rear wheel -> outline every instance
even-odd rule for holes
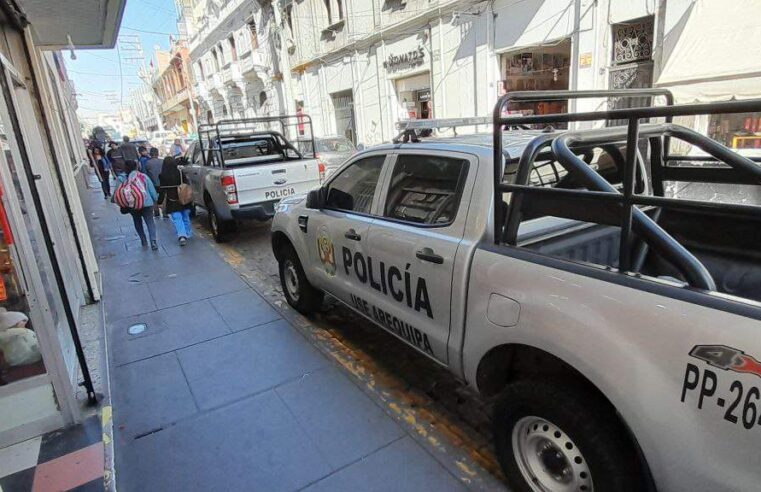
[[[209,227],[216,242],[220,243],[228,241],[231,234],[235,232],[236,226],[235,221],[223,220],[219,218],[215,210],[213,203],[207,202],[206,206],[208,215]]]
[[[495,406],[494,427],[497,454],[508,481],[513,489],[524,492],[585,492],[610,490],[636,492],[647,490],[644,471],[635,448],[610,405],[597,395],[581,388],[532,380],[524,380],[512,384],[506,388]]]
[[[287,301],[292,307],[301,313],[307,315],[319,310],[322,305],[324,294],[310,284],[305,274],[297,254],[292,246],[287,246],[283,252],[279,262],[279,272],[283,291]]]

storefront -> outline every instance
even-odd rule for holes
[[[393,98],[392,105],[396,110],[396,121],[412,119],[428,119],[433,118],[430,60],[426,41],[429,36],[425,33],[419,36],[409,37],[390,42],[385,45],[385,58],[382,63],[387,79],[391,82],[393,89]]]
[[[82,377],[90,400],[96,400],[77,332],[80,308],[93,293],[87,294],[89,275],[80,242],[82,233],[90,244],[87,229],[78,229],[75,214],[82,215],[76,190],[75,174],[81,165],[81,149],[74,147],[79,138],[69,138],[73,132],[71,109],[63,105],[56,70],[57,58],[44,55],[32,45],[31,36],[25,35],[18,20],[8,16],[4,9],[0,14],[0,139],[0,417],[0,447],[79,421],[81,403],[76,400],[76,387]],[[46,114],[67,115],[59,119],[44,118]]]
[[[555,42],[515,49],[502,53],[500,57],[500,73],[502,77],[499,89],[499,95],[517,91],[544,90],[569,90],[571,50],[571,39],[565,38]],[[512,104],[509,111],[526,115],[541,114],[563,113],[568,111],[567,101],[551,102]]]

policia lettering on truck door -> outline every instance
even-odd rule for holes
[[[306,232],[306,250],[309,255],[309,262],[305,267],[315,286],[330,293],[344,302],[352,304],[351,294],[369,294],[369,289],[354,277],[343,274],[343,269],[337,262],[344,247],[362,255],[367,255],[367,243],[369,227],[373,219],[371,213],[378,198],[379,186],[386,155],[370,155],[356,161],[343,169],[338,175],[332,176],[330,181],[326,186],[326,198],[325,207],[320,210],[305,210],[305,215],[299,218],[304,224],[301,230]]]
[[[423,343],[411,342],[415,347],[443,363],[447,362],[447,345],[450,332],[452,287],[455,258],[464,233],[467,207],[459,207],[460,203],[469,199],[474,180],[468,173],[473,156],[454,152],[415,151],[406,149],[394,155],[396,160],[389,164],[383,186],[378,216],[370,227],[368,246],[368,273],[372,269],[375,278],[367,280],[374,292],[373,298],[381,310],[422,332]],[[387,286],[383,286],[384,274]]]

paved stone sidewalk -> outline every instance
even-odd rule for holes
[[[183,249],[177,245],[170,220],[158,221],[159,252],[141,248],[129,215],[122,215],[93,190],[88,201],[91,228],[103,278],[114,425],[116,485],[119,491],[210,490],[462,490],[466,486],[348,378],[345,371],[313,347],[296,329],[255,292],[218,255],[206,239],[196,237]],[[130,336],[129,326],[145,323],[145,332]]]

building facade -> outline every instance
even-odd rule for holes
[[[158,103],[152,86],[144,82],[139,86],[131,90],[129,94],[129,107],[135,122],[136,128],[139,133],[146,136],[150,133],[160,129],[161,120]]]
[[[89,3],[74,1],[63,5],[21,1],[0,3],[0,164],[0,350],[0,447],[79,421],[82,402],[76,400],[76,387],[83,382],[91,399],[95,396],[78,336],[82,306],[100,299],[98,268],[79,194],[86,189],[88,163],[76,114],[76,103],[60,50],[71,42],[83,47],[113,46],[124,3],[105,0],[94,10]],[[24,340],[27,350],[14,350],[14,340]],[[74,12],[87,12],[84,19]]]
[[[262,4],[249,0],[231,0],[227,2],[219,2],[215,0],[199,0],[194,2],[185,21],[196,96],[199,104],[200,122],[213,122],[228,118],[236,118],[279,114],[288,110],[287,102],[289,89],[287,85],[288,71],[281,55],[283,48],[280,38],[280,12],[276,5],[268,2]]]
[[[157,97],[164,129],[177,135],[188,135],[196,131],[196,107],[194,101],[193,87],[191,75],[188,70],[190,65],[188,48],[184,40],[173,42],[169,51],[156,51],[157,68],[152,75],[152,84],[153,90]]]

